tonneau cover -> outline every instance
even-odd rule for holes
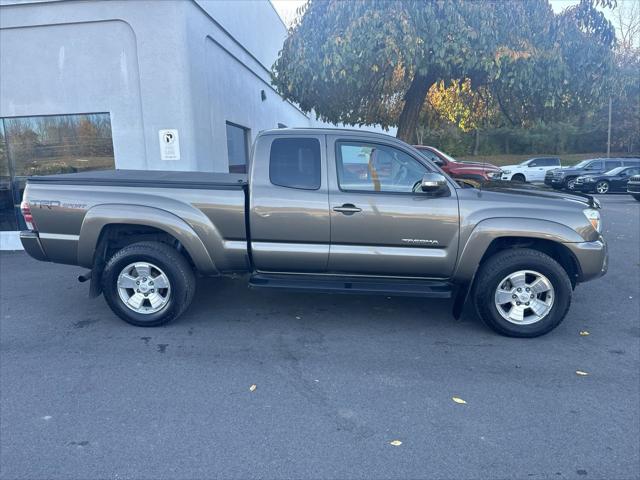
[[[106,170],[104,171],[91,171],[76,173],[29,177],[27,182],[34,183],[78,184],[85,185],[134,186],[172,188],[226,189],[243,189],[247,184],[247,176],[243,174],[199,172],[140,170]]]

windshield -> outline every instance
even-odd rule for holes
[[[439,150],[439,153],[443,156],[450,162],[458,163],[457,162],[459,161],[449,155]]]
[[[589,160],[584,160],[573,166],[575,167],[572,168],[583,168],[589,163],[593,160],[591,159],[587,159]]]
[[[525,160],[518,164],[519,165],[523,165],[523,166],[528,164],[531,161],[535,159],[528,159],[526,160]]]
[[[605,173],[604,175],[610,176],[614,176],[619,174],[619,173],[629,167],[622,166],[613,169]]]

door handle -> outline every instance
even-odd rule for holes
[[[342,213],[346,215],[351,215],[355,213],[363,211],[362,210],[362,209],[355,206],[355,205],[348,203],[346,203],[341,206],[333,207],[333,211]]]

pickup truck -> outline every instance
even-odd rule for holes
[[[478,162],[459,161],[434,147],[421,145],[414,145],[414,147],[447,174],[457,180],[469,180],[477,182],[481,182],[497,180],[501,178],[502,172],[500,168],[490,163]]]
[[[455,182],[410,145],[384,134],[336,129],[280,129],[260,132],[254,143],[248,177],[240,174],[114,170],[29,178],[21,207],[28,229],[20,234],[25,250],[35,259],[82,266],[90,270],[78,278],[90,282],[90,295],[103,294],[112,311],[127,322],[140,326],[158,326],[182,315],[193,299],[197,275],[214,276],[247,273],[250,287],[343,293],[399,295],[445,298],[453,297],[453,315],[459,316],[467,299],[473,299],[480,317],[499,334],[532,338],[554,329],[566,316],[576,284],[602,276],[607,269],[607,247],[601,234],[600,205],[588,195],[572,195],[514,185],[474,188]]]

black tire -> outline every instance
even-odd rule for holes
[[[632,195],[635,200],[640,202],[640,195]]]
[[[127,246],[118,251],[108,260],[102,275],[102,288],[105,299],[112,311],[126,322],[136,326],[149,327],[158,326],[169,322],[177,318],[189,307],[195,292],[195,275],[191,266],[184,256],[175,249],[165,244],[157,242],[139,242]],[[119,296],[117,283],[119,274],[129,265],[137,262],[147,262],[160,268],[169,280],[171,291],[168,301],[160,310],[154,313],[139,313],[129,308]]]
[[[524,337],[529,338],[544,335],[559,325],[566,315],[571,304],[572,290],[571,282],[567,273],[561,265],[548,255],[537,250],[520,248],[501,251],[495,254],[482,264],[474,283],[474,300],[477,311],[482,320],[491,328],[500,334],[512,337]],[[555,291],[553,304],[547,315],[535,323],[524,325],[518,325],[504,319],[498,311],[494,301],[495,292],[502,280],[510,274],[521,270],[532,270],[538,272],[547,277]]]
[[[524,175],[519,173],[514,175],[513,175],[511,180],[514,182],[519,183],[525,183],[526,181],[526,179]]]

